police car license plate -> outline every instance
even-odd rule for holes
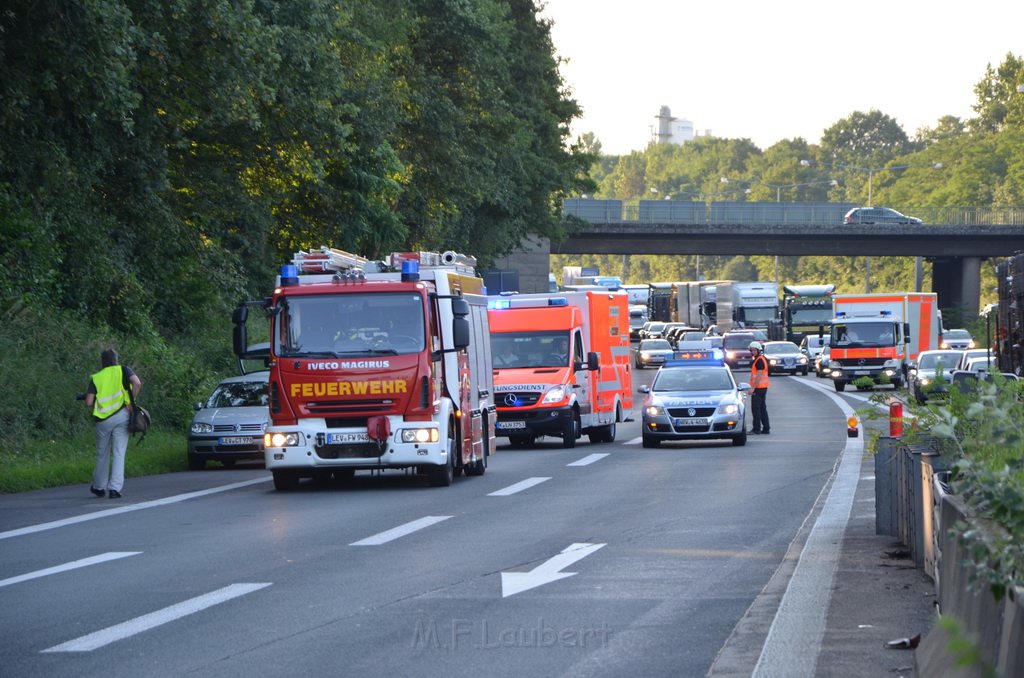
[[[368,433],[327,433],[327,444],[365,443],[370,441]]]
[[[707,418],[677,418],[674,422],[675,427],[696,426],[707,426]]]
[[[506,429],[525,429],[526,425],[525,421],[519,420],[517,421],[500,421],[496,422],[496,428],[505,430]]]
[[[247,445],[253,443],[253,438],[250,436],[230,436],[226,437],[220,437],[218,440],[218,444],[223,446],[240,445]]]

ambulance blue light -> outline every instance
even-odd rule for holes
[[[847,315],[845,311],[840,311],[836,312],[836,317],[844,317]]]
[[[489,299],[487,303],[488,309],[502,310],[510,308],[511,304],[511,300],[506,298],[500,298],[498,299]]]
[[[297,266],[290,264],[281,265],[280,274],[281,285],[284,286],[296,285],[299,283]]]
[[[890,317],[892,316],[892,312],[887,310],[884,310],[880,311],[880,314],[885,317]]]
[[[403,261],[401,269],[401,280],[404,282],[414,282],[420,280],[419,271],[419,261]]]
[[[548,300],[548,306],[567,306],[568,302],[567,298],[561,297],[553,297]]]

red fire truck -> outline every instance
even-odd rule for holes
[[[269,391],[270,423],[265,434],[265,460],[277,490],[296,490],[302,477],[350,477],[358,470],[404,469],[425,475],[432,486],[449,486],[456,474],[482,475],[495,448],[495,411],[486,303],[481,279],[475,276],[475,258],[450,252],[395,253],[378,262],[326,247],[296,254],[292,264],[283,266],[273,295],[262,303],[270,320]],[[233,314],[235,354],[245,355],[247,344],[246,324],[250,303],[238,306]]]

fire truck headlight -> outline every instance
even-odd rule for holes
[[[562,402],[566,397],[566,389],[562,386],[556,386],[546,393],[541,404],[552,404]]]
[[[294,447],[300,445],[300,435],[295,432],[277,432],[273,433],[264,433],[264,443],[265,447]]]
[[[430,442],[437,443],[440,439],[439,428],[433,427],[431,428],[401,429],[401,441],[404,443],[426,443]]]
[[[201,422],[196,422],[191,425],[191,432],[197,434],[201,434],[212,433],[214,429],[213,425],[209,423]]]

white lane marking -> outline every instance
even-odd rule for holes
[[[574,543],[556,555],[527,572],[501,572],[503,598],[555,581],[575,575],[575,572],[561,572],[561,569],[570,565],[602,548],[605,544]]]
[[[636,437],[636,438],[628,440],[623,443],[625,445],[640,445],[642,442],[642,437]]]
[[[863,434],[856,438],[848,438],[827,499],[805,543],[770,628],[753,674],[757,676],[814,676],[827,620],[828,602],[823,604],[822,597],[831,591],[837,568],[845,529],[848,523],[860,474],[860,462],[863,455]],[[852,407],[836,393],[822,391],[835,402],[846,417],[853,415]]]
[[[11,530],[0,533],[0,539],[5,539],[63,527],[79,523],[117,515],[124,513],[177,503],[204,496],[228,491],[252,485],[271,481],[269,474],[267,477],[231,484],[140,503],[121,506],[114,508]]]
[[[45,653],[62,652],[84,652],[93,650],[189,615],[196,613],[213,606],[269,586],[271,583],[240,583],[229,586],[107,628],[41,651]]]
[[[410,522],[350,544],[354,546],[380,545],[394,540],[448,519],[453,516],[427,516]]]
[[[143,552],[108,552],[102,554],[69,562],[64,564],[0,580],[0,587],[6,586],[38,578],[68,571],[113,560],[141,554]]]
[[[508,496],[524,490],[551,479],[551,477],[533,477],[488,494],[487,496]]]
[[[606,457],[609,456],[609,453],[594,453],[566,465],[570,467],[579,466],[586,466]]]

